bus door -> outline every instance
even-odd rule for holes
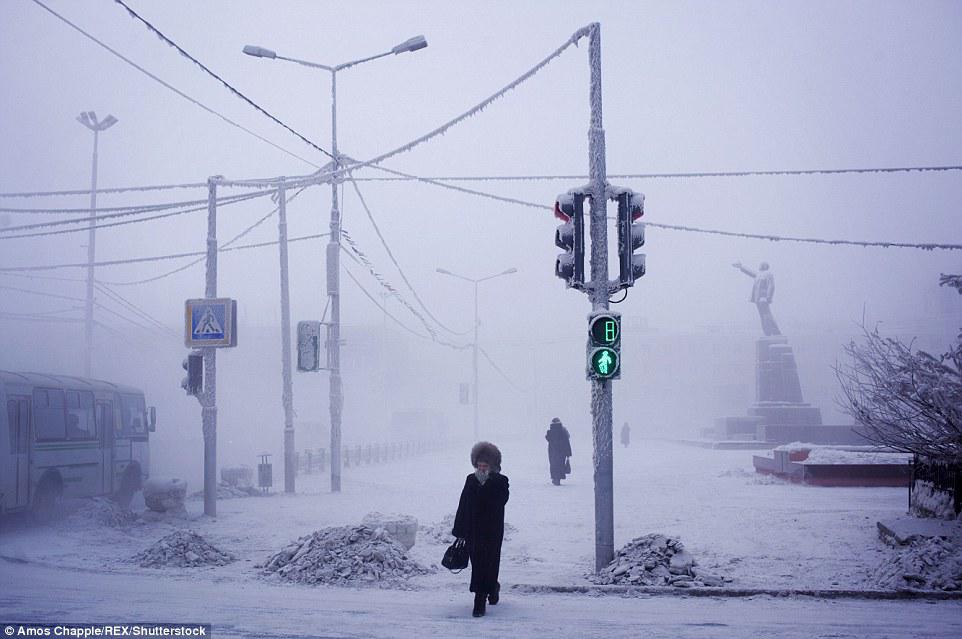
[[[14,476],[14,487],[12,507],[22,507],[29,505],[29,453],[30,397],[9,396],[7,406],[9,426],[11,466]]]
[[[102,438],[102,487],[101,494],[111,494],[114,489],[113,485],[114,465],[114,428],[113,403],[108,400],[97,400],[96,405],[96,420],[97,428]]]

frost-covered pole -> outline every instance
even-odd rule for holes
[[[285,493],[295,493],[295,449],[293,415],[292,371],[291,352],[291,327],[289,293],[286,207],[286,190],[282,177],[277,188],[280,274],[281,310],[282,365],[282,400],[284,412],[284,467]]]
[[[589,166],[591,200],[590,204],[591,278],[589,291],[593,312],[609,309],[606,172],[605,141],[602,117],[601,40],[599,23],[593,23],[590,28],[589,41],[590,85]],[[614,549],[613,516],[612,389],[610,380],[597,379],[592,381],[591,396],[595,505],[595,567],[598,572],[613,559]]]
[[[88,262],[86,288],[85,316],[84,372],[84,377],[90,377],[92,368],[93,334],[94,280],[94,272],[96,229],[96,211],[98,148],[99,129],[95,128],[92,162],[90,204],[90,216],[87,251],[88,255]]]
[[[204,386],[202,406],[202,417],[204,444],[204,514],[212,517],[216,517],[216,496],[217,490],[216,467],[216,437],[217,417],[216,394],[216,348],[206,346],[203,350],[204,370]],[[216,227],[216,206],[218,177],[210,177],[208,181],[208,221],[205,298],[212,299],[217,297],[217,250]]]
[[[327,346],[329,357],[330,376],[329,397],[331,465],[331,492],[341,492],[341,421],[343,401],[340,368],[340,306],[339,283],[340,221],[337,188],[340,181],[336,175],[331,176],[332,198],[330,220],[330,241],[327,246],[327,279],[329,302],[331,310],[331,321],[329,329]],[[339,167],[336,126],[336,69],[331,69],[332,118],[332,171],[336,172]]]

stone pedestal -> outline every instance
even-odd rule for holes
[[[755,401],[749,409],[747,416],[721,418],[716,420],[716,438],[727,440],[745,440],[772,441],[771,436],[777,432],[780,438],[801,432],[812,427],[823,426],[820,409],[804,402],[797,366],[792,348],[785,336],[767,336],[756,340]]]

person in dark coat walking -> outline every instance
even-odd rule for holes
[[[472,570],[469,591],[475,593],[473,616],[478,617],[485,615],[485,602],[495,606],[499,600],[500,585],[498,581],[501,549],[504,535],[504,519],[505,505],[509,497],[509,482],[507,477],[501,474],[501,452],[493,443],[483,441],[475,444],[471,449],[470,460],[476,471],[467,476],[461,495],[451,535],[467,542]]]
[[[560,485],[560,481],[565,478],[570,469],[568,458],[572,455],[570,444],[570,436],[558,417],[554,417],[544,438],[548,441],[549,470],[553,485]]]

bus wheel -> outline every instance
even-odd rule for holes
[[[46,524],[61,518],[63,514],[63,488],[61,482],[53,478],[45,478],[39,483],[31,512],[33,518],[37,523]]]

